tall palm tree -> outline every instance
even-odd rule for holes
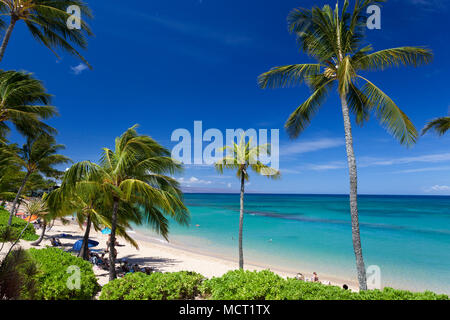
[[[99,164],[86,161],[74,164],[66,173],[61,188],[74,188],[76,184],[82,181],[86,184],[93,185],[102,191],[103,206],[105,210],[111,209],[111,230],[109,248],[109,261],[110,269],[109,276],[110,280],[116,279],[115,260],[116,262],[115,249],[116,232],[120,221],[119,215],[126,213],[125,206],[141,209],[143,219],[166,239],[168,235],[168,221],[166,216],[170,216],[179,223],[187,224],[189,220],[189,214],[182,200],[182,193],[176,180],[166,174],[173,174],[180,171],[182,167],[170,157],[170,152],[148,136],[138,134],[134,125],[115,140],[115,150],[104,148]]]
[[[409,65],[416,66],[428,63],[432,60],[431,50],[417,47],[401,47],[372,52],[372,46],[362,46],[365,37],[366,19],[365,12],[369,5],[384,2],[379,0],[356,0],[353,12],[347,12],[350,3],[346,0],[341,12],[337,3],[334,12],[327,4],[323,8],[315,7],[309,10],[301,8],[292,10],[287,18],[290,32],[295,33],[301,49],[317,62],[276,67],[258,77],[260,88],[270,88],[287,87],[306,83],[312,91],[312,95],[291,114],[285,125],[287,131],[291,138],[297,138],[309,124],[312,118],[324,102],[331,89],[336,85],[343,115],[350,183],[350,206],[352,230],[352,237],[358,275],[359,286],[362,291],[367,289],[365,269],[360,238],[357,198],[357,172],[350,118],[350,111],[354,114],[356,124],[361,125],[368,120],[372,111],[384,127],[403,144],[410,145],[416,142],[418,134],[413,124],[403,111],[395,104],[393,100],[374,84],[360,74],[360,71],[373,71],[401,65]]]
[[[0,61],[2,60],[7,46],[15,26],[18,21],[23,21],[33,37],[54,53],[59,58],[56,49],[61,49],[68,52],[73,55],[78,56],[85,64],[90,65],[74,47],[74,45],[86,50],[87,46],[86,35],[91,36],[92,32],[83,18],[92,18],[92,14],[87,4],[79,0],[0,0],[0,11],[3,16],[9,16],[10,20],[0,47]],[[66,10],[74,4],[80,8],[81,14],[80,29],[69,29],[67,23],[71,15]]]
[[[5,260],[7,258],[10,253],[11,253],[13,248],[20,240],[23,234],[28,228],[30,224],[32,216],[36,216],[42,218],[49,213],[48,207],[45,200],[44,201],[45,194],[42,199],[33,199],[25,203],[25,210],[28,214],[27,224],[26,225],[22,230],[18,237],[17,238],[11,246],[5,256]]]
[[[24,144],[17,158],[17,162],[27,171],[24,178],[13,202],[8,223],[9,227],[11,225],[12,219],[17,210],[19,200],[23,190],[28,180],[32,174],[39,173],[43,174],[49,177],[56,177],[62,173],[53,167],[56,165],[63,164],[71,161],[68,157],[56,153],[66,147],[60,144],[56,144],[56,141],[54,137],[46,134],[42,134],[35,138],[28,138],[26,144]]]
[[[104,203],[103,194],[101,193],[100,184],[95,184],[88,181],[81,181],[75,184],[74,188],[69,188],[67,184],[63,184],[64,187],[59,188],[53,191],[48,195],[47,200],[53,214],[52,218],[63,217],[70,215],[74,215],[81,229],[85,224],[82,246],[78,255],[85,260],[89,260],[88,249],[88,242],[92,226],[96,231],[100,231],[102,226],[111,226],[111,208],[105,208]],[[133,207],[128,207],[123,204],[119,211],[118,219],[117,234],[123,237],[134,246],[138,248],[137,243],[126,233],[126,229],[130,227],[129,223],[132,222],[138,224],[141,222],[141,216],[139,210]]]
[[[0,71],[0,132],[4,134],[10,129],[6,123],[10,122],[18,131],[26,136],[32,136],[40,132],[55,133],[55,130],[41,121],[47,119],[57,114],[56,108],[50,105],[51,97],[47,92],[41,81],[33,78],[31,74],[23,72],[9,71]]]
[[[225,169],[235,170],[236,174],[240,181],[240,206],[239,229],[239,268],[243,269],[244,265],[243,248],[243,231],[244,209],[244,204],[245,182],[249,180],[249,169],[258,174],[274,179],[280,177],[280,172],[260,162],[259,159],[260,155],[270,153],[270,145],[268,144],[260,146],[253,146],[251,140],[245,141],[245,135],[242,135],[239,144],[233,143],[233,146],[225,146],[221,151],[227,151],[227,153],[223,158],[216,162],[215,167],[221,175]]]
[[[431,121],[426,125],[422,131],[422,136],[430,130],[434,130],[440,136],[445,134],[450,128],[450,116],[445,116],[447,117],[443,117],[435,119]]]

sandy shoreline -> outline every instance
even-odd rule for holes
[[[209,278],[216,276],[220,276],[230,270],[237,269],[238,262],[231,258],[207,252],[189,248],[179,243],[165,243],[152,239],[138,231],[131,231],[130,235],[135,239],[139,246],[138,250],[121,238],[118,239],[120,246],[116,247],[118,254],[117,259],[127,258],[132,264],[136,263],[141,267],[150,267],[162,272],[171,272],[184,270],[198,272]],[[73,220],[69,224],[63,225],[60,221],[56,221],[52,228],[46,232],[46,236],[39,246],[33,246],[36,248],[44,248],[50,245],[50,237],[60,237],[63,233],[71,236],[60,239],[64,249],[69,249],[73,246],[74,242],[82,238],[84,232]],[[274,267],[269,267],[246,260],[245,269],[250,270],[260,270],[269,269],[283,277],[294,277],[297,272],[301,272],[306,278],[311,278],[312,274],[301,270],[294,272]],[[357,283],[346,279],[340,279],[328,275],[318,274],[322,283],[341,286],[345,283],[353,290],[357,290]],[[98,241],[99,245],[94,249],[105,249],[108,236],[91,229],[90,239]],[[108,272],[94,266],[94,271],[97,276],[100,285],[105,285],[108,281]],[[25,249],[32,247],[30,242],[21,240],[20,245]],[[4,255],[8,247],[7,244],[0,255]],[[36,230],[36,234],[40,234],[41,230]]]

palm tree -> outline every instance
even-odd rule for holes
[[[67,184],[63,184],[64,186],[53,191],[48,195],[47,200],[53,214],[52,218],[63,217],[74,214],[81,229],[85,224],[85,230],[81,249],[78,255],[85,260],[89,260],[88,249],[88,242],[90,233],[92,226],[96,231],[100,231],[102,226],[111,226],[111,208],[104,208],[104,199],[102,199],[103,194],[101,193],[100,184],[94,184],[87,181],[81,181],[76,184],[74,188],[69,188]],[[134,246],[138,248],[137,243],[126,233],[126,229],[130,227],[129,222],[139,224],[141,217],[139,210],[133,207],[126,207],[123,213],[123,204],[119,211],[117,230],[117,234],[123,237]]]
[[[0,300],[4,300],[33,299],[34,295],[38,286],[36,276],[38,273],[38,269],[36,263],[31,260],[30,257],[24,249],[18,248],[10,253],[9,256],[3,259],[0,264]],[[25,293],[27,296],[23,297]]]
[[[286,122],[285,127],[291,138],[297,138],[307,126],[336,83],[343,115],[350,182],[350,205],[352,229],[352,236],[360,290],[367,290],[365,269],[360,238],[357,199],[357,172],[350,118],[350,111],[354,114],[356,123],[360,125],[369,120],[370,112],[374,113],[384,127],[403,144],[410,145],[416,142],[418,134],[412,122],[390,97],[369,80],[360,75],[360,71],[382,70],[386,68],[402,65],[416,66],[428,63],[432,60],[431,50],[417,47],[401,47],[372,52],[371,45],[361,46],[365,37],[366,20],[365,13],[367,6],[384,1],[376,0],[357,0],[352,13],[346,12],[350,3],[346,0],[341,12],[337,3],[334,12],[327,4],[322,8],[314,7],[310,10],[301,8],[292,10],[288,17],[289,30],[296,34],[299,45],[303,51],[316,60],[316,63],[298,64],[276,67],[258,77],[260,88],[274,88],[298,85],[304,82],[308,85],[312,92],[311,96],[294,111]]]
[[[17,210],[19,199],[26,184],[31,175],[37,173],[41,173],[49,177],[56,177],[62,173],[53,167],[56,165],[63,164],[70,162],[71,160],[67,157],[56,153],[65,148],[64,145],[56,144],[56,141],[54,137],[46,134],[41,134],[35,138],[28,138],[26,144],[24,144],[16,161],[27,171],[24,178],[13,202],[8,223],[9,227],[11,225],[12,219]]]
[[[109,276],[110,280],[116,279],[115,260],[115,249],[116,233],[120,220],[119,215],[125,214],[128,210],[122,210],[127,206],[142,210],[142,218],[167,240],[168,233],[168,221],[166,216],[170,216],[179,223],[187,224],[189,220],[188,212],[182,201],[182,194],[176,180],[166,174],[173,174],[181,170],[181,165],[175,162],[170,156],[170,152],[148,136],[138,134],[134,125],[115,140],[115,150],[104,148],[99,165],[86,160],[75,164],[66,172],[61,188],[75,188],[76,184],[83,181],[85,184],[94,186],[102,192],[102,204],[104,211],[111,210],[111,230],[109,248],[109,262],[110,268]]]
[[[83,49],[87,49],[87,44],[86,35],[89,36],[93,35],[89,27],[83,19],[80,22],[80,29],[69,29],[67,23],[71,15],[66,11],[69,6],[75,5],[79,7],[81,12],[81,17],[92,18],[92,14],[87,4],[79,0],[0,0],[0,12],[4,15],[10,17],[9,24],[0,47],[0,62],[3,58],[4,54],[12,33],[17,22],[21,20],[25,23],[32,36],[55,54],[59,58],[56,49],[60,48],[78,57],[89,66],[89,64],[72,45],[73,44]]]
[[[251,140],[245,142],[245,135],[242,135],[239,145],[235,143],[231,146],[225,146],[221,151],[227,151],[227,155],[215,163],[215,167],[221,175],[225,169],[235,170],[236,174],[240,181],[240,206],[239,229],[239,268],[243,269],[244,265],[243,248],[243,230],[244,208],[244,204],[245,182],[249,180],[249,169],[253,170],[256,174],[260,174],[273,179],[277,178],[281,175],[279,171],[265,165],[258,160],[260,155],[270,153],[270,145],[253,146]]]
[[[445,116],[447,117],[443,117],[435,119],[431,121],[426,125],[422,131],[422,136],[430,130],[433,130],[441,136],[445,134],[450,128],[450,116]]]
[[[57,114],[55,107],[49,105],[51,96],[47,92],[41,81],[33,78],[31,74],[23,72],[9,71],[0,71],[0,133],[4,134],[9,131],[9,127],[6,125],[6,121],[12,123],[17,130],[26,136],[33,136],[40,132],[45,132],[54,134],[55,130],[42,122],[43,119],[47,119]]]
[[[45,194],[42,199],[33,199],[25,203],[25,210],[28,214],[27,223],[17,238],[9,249],[9,250],[5,256],[5,260],[7,258],[10,253],[11,253],[13,248],[20,240],[23,234],[28,228],[30,224],[32,216],[36,216],[40,218],[42,218],[46,216],[49,212],[45,199]]]

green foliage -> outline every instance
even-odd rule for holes
[[[202,294],[206,297],[216,300],[448,300],[448,296],[444,295],[439,295],[428,291],[421,293],[417,293],[389,288],[385,288],[382,290],[374,290],[364,291],[360,293],[349,291],[336,286],[326,285],[319,283],[305,282],[291,278],[285,279],[268,270],[258,272],[252,271],[234,270],[236,271],[230,271],[221,277],[215,277],[209,280],[204,281],[201,287]]]
[[[148,275],[139,272],[126,275],[122,278],[114,280],[105,285],[102,289],[100,300],[167,300],[194,299],[199,293],[199,288],[204,276],[194,272],[181,271],[172,273],[155,273]]]
[[[17,217],[13,217],[12,224],[9,231],[8,236],[6,236],[7,232],[7,227],[9,216],[9,212],[3,209],[0,209],[0,242],[4,242],[10,240],[15,240],[20,234],[27,224],[25,220]],[[28,241],[35,241],[38,237],[35,232],[34,226],[30,223],[22,236],[22,239]]]
[[[288,119],[285,125],[287,132],[291,138],[297,138],[307,127],[334,87],[337,87],[341,101],[346,102],[350,110],[355,116],[356,122],[360,125],[369,120],[371,114],[374,114],[382,126],[401,143],[407,145],[414,144],[417,140],[418,133],[411,121],[389,96],[371,82],[362,76],[363,72],[370,70],[384,70],[391,67],[404,66],[412,66],[416,67],[430,63],[433,57],[431,50],[425,48],[405,46],[373,52],[372,46],[366,44],[365,37],[367,15],[366,10],[370,5],[382,2],[382,0],[374,0],[356,1],[353,11],[349,10],[349,1],[345,0],[341,11],[338,2],[334,10],[327,4],[320,8],[316,6],[310,9],[300,8],[292,10],[288,16],[288,28],[291,33],[295,34],[301,50],[316,62],[275,67],[257,77],[260,88],[293,87],[304,83],[312,90],[309,98],[298,106]]]
[[[20,248],[12,251],[0,264],[0,300],[11,299],[17,300],[18,299],[33,299],[35,296],[37,285],[36,279],[37,269],[36,263],[30,259],[29,253]]]
[[[61,250],[57,248],[37,249],[32,248],[28,251],[31,257],[37,264],[39,271],[37,278],[39,285],[36,294],[36,299],[51,300],[85,300],[92,299],[100,289],[90,263]],[[68,279],[75,273],[68,273],[68,267],[75,266],[79,268],[80,274],[80,289],[72,288],[67,285]]]
[[[280,293],[280,289],[284,281],[284,279],[270,271],[266,270],[260,272],[252,271],[235,270],[228,272],[221,277],[215,277],[209,280],[206,280],[202,285],[202,293],[214,300],[277,300],[281,299]]]
[[[436,132],[440,136],[445,134],[450,128],[450,115],[446,117],[438,118],[431,121],[426,125],[422,131],[422,135],[426,133],[430,130],[432,130]]]

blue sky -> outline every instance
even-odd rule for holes
[[[329,4],[334,5],[336,1],[288,0],[273,1],[201,0],[165,0],[143,1],[133,6],[123,1],[88,1],[96,17],[90,23],[96,36],[89,40],[89,49],[83,53],[95,69],[89,71],[73,57],[64,54],[59,61],[47,50],[34,41],[22,24],[17,25],[3,61],[3,68],[28,70],[43,80],[62,116],[49,121],[59,130],[58,141],[67,146],[66,154],[75,161],[98,160],[102,146],[112,147],[114,138],[136,123],[140,125],[140,132],[150,135],[170,149],[176,144],[170,141],[171,132],[180,127],[193,131],[194,120],[202,120],[204,129],[217,128],[224,132],[228,128],[280,129],[281,179],[276,181],[253,176],[247,190],[251,192],[284,193],[348,193],[348,181],[342,116],[336,95],[331,95],[305,132],[296,140],[290,141],[282,128],[289,114],[308,97],[308,88],[261,90],[256,85],[256,76],[274,66],[311,61],[297,49],[294,37],[287,32],[286,16],[293,7]],[[419,130],[429,119],[448,114],[450,103],[447,77],[450,71],[448,31],[450,24],[450,4],[445,0],[391,0],[382,7],[382,30],[367,30],[367,40],[377,49],[407,45],[426,46],[433,50],[435,58],[431,65],[418,68],[400,68],[366,75],[389,95],[410,117]],[[450,194],[450,137],[424,136],[412,149],[402,146],[380,127],[374,118],[362,128],[354,127],[354,140],[359,172],[359,192],[365,194]],[[187,166],[184,175],[180,177],[184,188],[191,191],[236,192],[240,184],[231,171],[220,177],[211,166]],[[14,133],[10,139],[19,140]]]

